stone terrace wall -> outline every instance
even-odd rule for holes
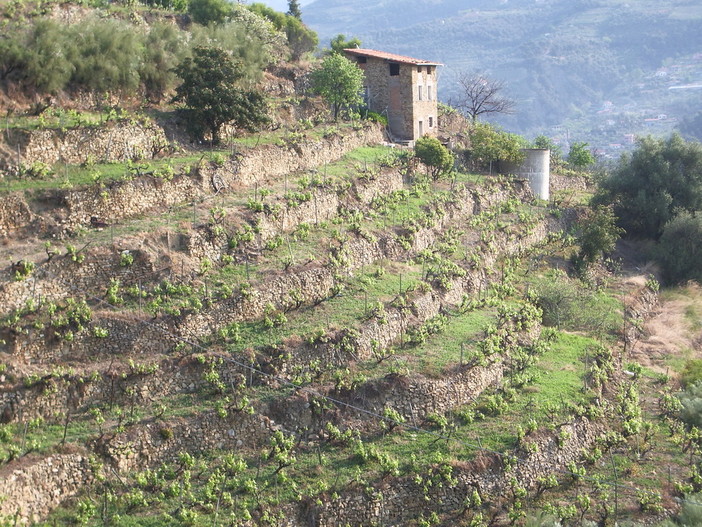
[[[591,178],[584,176],[565,176],[551,173],[550,178],[550,191],[555,192],[567,190],[572,190],[585,191],[591,188],[594,183]]]
[[[64,198],[69,213],[64,226],[71,228],[89,224],[92,215],[108,222],[130,217],[156,210],[161,210],[178,203],[183,203],[214,194],[223,184],[225,188],[252,184],[298,171],[311,169],[337,160],[353,149],[370,144],[380,143],[383,139],[380,127],[370,125],[359,130],[348,130],[325,139],[307,142],[296,148],[278,145],[265,145],[247,150],[230,159],[221,166],[211,163],[200,165],[194,176],[180,175],[169,181],[153,177],[143,177],[133,181],[115,183],[106,189],[94,187],[84,190],[66,192]]]
[[[0,197],[0,238],[9,236],[14,231],[21,227],[29,224],[34,218],[33,214],[23,197],[17,194]]]
[[[409,521],[431,510],[441,513],[447,513],[463,509],[466,497],[476,490],[483,496],[498,496],[507,490],[509,478],[515,477],[520,484],[531,490],[538,478],[563,469],[568,462],[578,460],[584,451],[592,446],[602,429],[600,424],[591,422],[583,417],[560,428],[570,436],[560,446],[557,439],[559,431],[546,434],[532,441],[538,445],[538,452],[529,454],[521,454],[514,472],[505,473],[498,458],[493,455],[479,456],[475,461],[454,466],[455,485],[441,485],[430,490],[428,501],[421,485],[408,478],[390,482],[386,480],[381,491],[382,498],[371,497],[362,489],[348,491],[336,500],[328,501],[319,506],[312,506],[287,523],[288,526],[314,525],[318,527],[363,526],[373,525],[394,526],[407,525]]]
[[[88,456],[81,454],[56,454],[39,460],[30,460],[25,458],[9,464],[0,473],[0,496],[6,498],[0,502],[0,518],[5,517],[18,520],[18,525],[32,523],[41,519],[62,502],[76,493],[93,479]]]
[[[183,451],[195,453],[216,450],[241,448],[245,444],[263,445],[267,443],[271,433],[276,427],[275,423],[265,416],[231,412],[224,419],[213,412],[200,414],[193,418],[182,418],[164,422],[155,421],[142,426],[137,426],[125,433],[107,438],[97,446],[98,450],[109,459],[121,470],[142,469],[160,462],[173,460]],[[161,432],[164,428],[172,431],[172,437],[164,437]]]
[[[17,168],[18,160],[22,165],[29,166],[36,162],[52,165],[58,162],[70,164],[80,164],[90,161],[122,161],[144,159],[150,159],[168,144],[163,129],[151,122],[141,123],[130,121],[124,121],[97,127],[76,128],[64,131],[51,129],[15,132],[11,136],[8,145],[10,152],[0,157],[0,166],[9,169]]]
[[[210,181],[215,177],[221,178],[225,185],[251,185],[269,178],[278,178],[295,172],[312,169],[337,160],[348,152],[362,146],[381,143],[384,139],[380,126],[373,124],[365,124],[362,128],[355,130],[344,130],[324,138],[316,140],[307,140],[294,145],[264,145],[243,151],[220,167],[211,164],[200,168],[203,178]]]

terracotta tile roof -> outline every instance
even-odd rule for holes
[[[348,54],[352,55],[378,58],[393,62],[403,63],[417,65],[443,65],[443,64],[435,62],[394,54],[376,50],[356,48],[343,49]]]

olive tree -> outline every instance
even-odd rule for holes
[[[595,203],[613,204],[615,213],[619,218],[619,225],[625,229],[628,234],[649,237],[657,239],[662,235],[664,226],[680,211],[694,213],[702,209],[702,145],[697,142],[685,141],[680,135],[674,134],[667,139],[660,139],[649,136],[638,140],[637,146],[633,152],[622,157],[615,168],[601,183]]]

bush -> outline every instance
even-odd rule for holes
[[[415,154],[420,161],[425,165],[430,176],[435,180],[449,173],[453,167],[455,158],[451,152],[437,139],[433,137],[426,136],[417,140],[415,144]]]
[[[678,396],[682,407],[680,414],[680,419],[689,425],[698,427],[702,426],[702,382],[697,382],[688,386],[687,389]]]
[[[384,126],[388,126],[388,121],[387,117],[378,113],[371,111],[367,111],[366,114],[365,118],[370,121],[373,122],[380,123]]]
[[[702,283],[702,246],[702,215],[682,212],[664,227],[657,251],[657,258],[662,267],[665,281],[669,283],[679,283],[689,280],[695,280]]]
[[[225,0],[190,0],[189,4],[188,11],[192,18],[196,23],[204,25],[217,24],[223,24],[232,13],[232,5]]]
[[[702,381],[702,359],[689,359],[686,363],[681,375],[681,379],[680,380],[683,387],[687,388],[701,381]]]

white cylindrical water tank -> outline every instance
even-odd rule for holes
[[[519,168],[518,175],[526,178],[529,182],[530,187],[536,196],[541,199],[545,200],[549,200],[550,172],[550,149],[523,149],[525,156],[524,161]]]
[[[509,162],[500,164],[501,173],[510,174],[518,177],[527,180],[532,191],[536,197],[544,200],[548,200],[550,196],[549,190],[550,186],[550,149],[521,149],[525,156],[523,162],[519,165]]]

